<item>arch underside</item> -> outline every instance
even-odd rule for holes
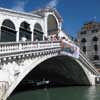
[[[47,26],[48,31],[48,35],[57,34],[58,30],[58,24],[56,19],[53,15],[49,15],[47,20],[47,24],[48,28]]]
[[[59,56],[57,57],[51,58],[43,62],[34,68],[20,83],[14,91],[13,93],[20,92],[18,91],[23,91],[31,89],[43,88],[45,86],[49,87],[62,86],[70,86],[75,85],[73,86],[80,85],[90,85],[89,81],[85,73],[80,65],[72,58],[65,56]],[[48,81],[50,82],[46,84],[45,82],[46,82]]]

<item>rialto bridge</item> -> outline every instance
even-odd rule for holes
[[[39,83],[44,82],[44,84],[48,84],[50,83],[64,85],[96,85],[96,82],[99,81],[99,74],[91,63],[81,50],[79,50],[78,55],[70,55],[70,53],[62,48],[62,45],[61,38],[64,37],[71,43],[68,44],[73,44],[73,46],[78,48],[79,49],[67,36],[61,29],[61,22],[62,22],[61,18],[59,14],[56,10],[46,9],[38,10],[31,13],[19,12],[14,11],[2,8],[0,8],[0,60],[0,100],[5,100],[17,89],[22,86],[24,86],[23,83],[32,81],[30,82],[38,81],[38,86],[40,84]],[[54,35],[55,33],[58,39],[56,40],[51,40],[51,36]]]

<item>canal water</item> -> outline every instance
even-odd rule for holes
[[[21,92],[9,98],[9,100],[100,100],[100,86],[95,86],[97,87],[93,86],[88,87],[90,86],[72,86],[70,87],[55,88],[51,88],[47,89],[47,88],[35,90],[32,91],[31,89],[31,91]]]

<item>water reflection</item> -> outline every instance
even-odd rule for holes
[[[94,86],[92,86],[88,88],[87,95],[87,100],[96,100],[96,87]]]
[[[92,86],[88,88],[87,100],[100,100],[100,86]]]
[[[50,95],[47,88],[44,89],[44,90],[46,93],[46,100],[50,100]]]
[[[23,100],[21,99],[26,100],[100,100],[100,89],[99,85],[98,87],[92,86],[93,87],[84,86],[86,87],[82,86],[74,86],[70,87],[56,88],[47,89],[47,88],[40,90],[29,91],[25,92],[19,93],[9,98],[9,100]]]

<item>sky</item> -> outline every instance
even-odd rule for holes
[[[100,22],[100,0],[0,0],[0,7],[16,10],[26,12],[30,12],[37,9],[42,8],[49,6],[57,9],[61,16],[63,20],[62,28],[64,31],[66,33],[74,37],[76,37],[78,32],[79,32],[81,28],[84,23],[90,21],[95,20],[99,22]]]

